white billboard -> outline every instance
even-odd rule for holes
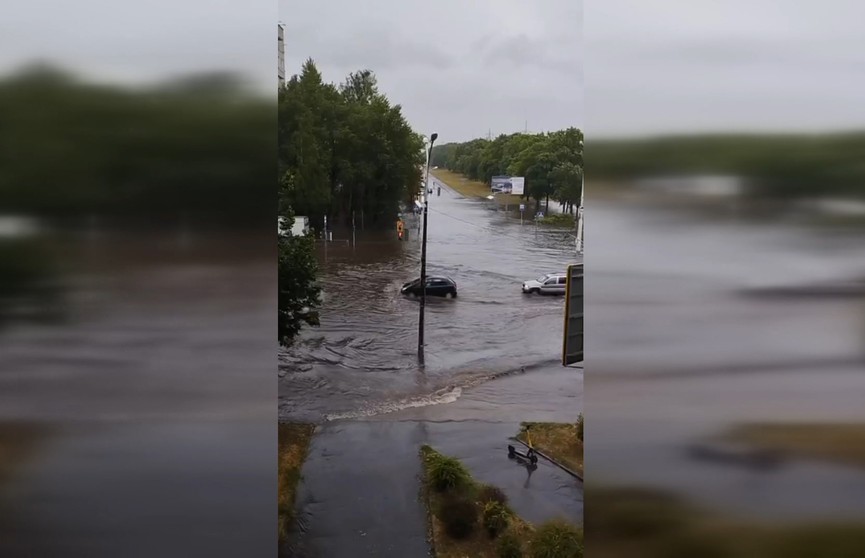
[[[524,185],[525,181],[524,177],[511,177],[510,180],[511,185],[511,189],[510,193],[516,195],[524,195]]]

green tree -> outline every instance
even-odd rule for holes
[[[369,69],[351,73],[340,86],[324,83],[313,61],[308,59],[298,76],[293,76],[280,92],[279,173],[292,172],[297,184],[291,195],[291,204],[298,213],[309,216],[314,225],[320,225],[325,216],[349,223],[354,213],[363,212],[365,223],[374,225],[391,224],[399,209],[400,202],[409,201],[416,192],[421,175],[423,140],[410,127],[403,116],[399,105],[393,105],[379,92],[375,76]]]
[[[310,236],[289,235],[278,237],[278,340],[281,345],[289,345],[299,332],[303,324],[318,325],[318,317],[315,309],[319,303],[319,289],[315,284],[317,266],[314,254],[314,239]],[[284,216],[286,229],[290,229],[294,222],[293,214],[289,213]]]
[[[518,133],[499,136],[493,140],[481,138],[462,143],[443,144],[433,149],[432,164],[442,166],[471,178],[489,184],[493,176],[500,175],[522,176],[526,178],[525,199],[535,198],[536,211],[540,206],[541,201],[545,201],[548,209],[550,199],[556,199],[569,206],[578,201],[582,182],[583,148],[583,132],[575,128],[568,128],[564,130],[542,134],[532,134]]]
[[[583,184],[583,175],[582,168],[570,162],[561,162],[551,172],[549,177],[554,189],[553,196],[559,201],[564,204],[568,211],[572,213],[574,206],[579,204],[581,196]]]

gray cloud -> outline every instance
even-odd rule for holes
[[[382,1],[373,11],[368,5],[345,2],[302,5],[281,0],[281,17],[292,31],[286,41],[287,73],[296,73],[305,59],[312,56],[327,81],[341,82],[348,72],[365,67],[375,72],[381,89],[395,103],[400,103],[412,126],[422,133],[439,132],[440,141],[462,141],[485,135],[521,131],[527,126],[532,131],[559,129],[582,124],[581,7],[570,0],[545,0],[536,4],[514,0],[478,0],[471,2],[440,0],[434,4],[406,1]]]
[[[865,112],[861,108],[861,92],[865,87],[865,54],[860,27],[865,5],[851,0],[815,4],[802,1],[756,0],[732,0],[709,3],[691,3],[669,0],[648,3],[637,0],[611,0],[586,3],[586,101],[590,111],[586,127],[587,135],[610,136],[717,131],[818,131],[865,127]]]
[[[286,42],[287,70],[295,73],[306,58],[314,57],[327,80],[340,82],[348,72],[367,67],[376,72],[382,90],[403,107],[413,126],[422,131],[438,130],[442,138],[467,139],[492,129],[494,133],[521,130],[528,119],[530,130],[583,126],[589,136],[715,129],[734,130],[833,129],[865,126],[860,92],[865,90],[865,56],[861,28],[865,5],[857,0],[816,3],[799,0],[727,0],[723,2],[685,2],[681,0],[585,0],[585,11],[580,0],[438,0],[434,3],[406,0],[300,2],[296,0],[279,0],[279,14],[272,2],[220,0],[153,0],[145,5],[93,0],[19,3],[5,10],[0,22],[0,73],[39,57],[100,78],[140,83],[192,71],[239,70],[268,92],[275,81],[274,24],[279,17],[290,29]]]
[[[433,70],[444,70],[455,63],[455,58],[432,43],[424,43],[414,38],[406,36],[399,29],[383,27],[366,27],[362,29],[332,30],[310,29],[305,26],[286,26],[286,41],[292,51],[292,60],[303,53],[297,46],[302,45],[314,59],[324,64],[338,68],[351,70],[363,68],[368,68],[377,71],[391,70],[411,66]]]

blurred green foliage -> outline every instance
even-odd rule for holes
[[[493,140],[481,138],[462,143],[443,144],[433,149],[431,164],[462,174],[471,179],[490,184],[493,176],[525,176],[525,198],[535,198],[535,207],[537,212],[541,201],[558,200],[570,208],[579,204],[583,180],[583,132],[573,127],[559,131],[537,134],[518,133],[499,136]]]
[[[19,213],[66,219],[95,214],[125,218],[143,218],[152,222],[191,217],[262,223],[273,218],[275,127],[276,114],[272,102],[246,94],[233,85],[232,76],[195,76],[146,88],[129,88],[88,83],[51,66],[32,66],[0,81],[0,205],[5,213]]]
[[[0,239],[0,326],[13,317],[22,318],[22,313],[26,314],[28,319],[50,317],[55,318],[61,315],[63,291],[61,271],[56,259],[54,252],[46,242],[37,238],[15,238],[11,239]]]
[[[756,186],[752,194],[774,198],[796,198],[820,196],[865,197],[865,132],[801,135],[723,135],[679,136],[624,140],[597,140],[589,146],[588,169],[592,179],[609,180],[626,180],[645,177],[696,174],[717,174],[741,176]]]
[[[378,91],[375,75],[367,70],[353,73],[339,86],[323,82],[322,76],[311,59],[303,65],[301,73],[290,78],[279,92],[279,175],[283,197],[298,215],[309,216],[314,227],[321,227],[324,215],[350,223],[353,212],[364,215],[364,224],[391,226],[396,219],[400,202],[410,202],[419,191],[422,167],[425,159],[423,138],[412,130],[403,116],[399,105],[394,105]]]

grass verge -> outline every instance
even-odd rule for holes
[[[859,423],[747,423],[736,426],[724,435],[724,440],[744,443],[762,449],[772,450],[791,456],[820,459],[865,468],[865,424]]]
[[[576,218],[575,216],[567,213],[560,214],[554,213],[546,216],[539,220],[539,225],[558,227],[565,227],[572,228],[575,226]]]
[[[591,538],[591,556],[601,558],[657,558],[680,557],[731,558],[798,558],[830,556],[837,558],[852,558],[860,555],[865,545],[865,524],[761,524],[749,519],[738,520],[706,514],[665,493],[637,488],[589,487],[586,491],[587,505],[592,511],[586,517],[586,528]]]
[[[444,169],[434,169],[429,172],[439,180],[465,197],[476,198],[485,198],[491,194],[490,186],[482,182],[471,180],[460,174]],[[527,203],[524,198],[518,195],[508,194],[499,194],[495,196],[495,201],[500,205],[518,205],[521,203]]]
[[[289,528],[294,518],[294,504],[297,485],[301,477],[300,473],[302,465],[306,457],[313,434],[315,426],[310,424],[290,423],[279,423],[278,428],[278,534],[280,544],[284,542]]]
[[[582,432],[582,415],[576,423],[522,423],[523,429],[516,438],[523,442],[527,442],[526,427],[530,427],[532,446],[582,476],[584,448]]]
[[[498,488],[476,482],[462,464],[454,458],[443,455],[425,444],[420,451],[423,467],[423,479],[422,488],[428,511],[430,536],[435,555],[439,558],[582,558],[582,529],[561,520],[553,520],[536,528],[522,519],[508,506],[505,494]]]

